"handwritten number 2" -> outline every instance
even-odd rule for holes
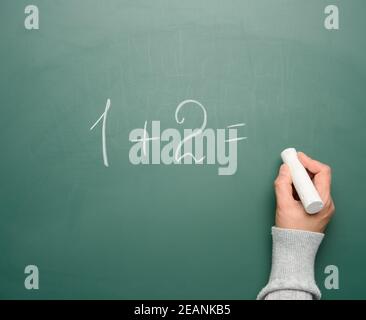
[[[197,158],[191,153],[185,153],[179,157],[179,153],[183,147],[184,143],[198,135],[202,134],[206,126],[207,122],[207,113],[204,106],[199,102],[198,101],[189,99],[182,102],[177,106],[175,114],[175,119],[178,124],[183,124],[185,120],[184,116],[181,120],[179,120],[178,115],[179,112],[182,107],[189,103],[193,103],[197,105],[202,109],[203,113],[203,122],[200,128],[195,130],[194,132],[186,137],[179,143],[175,152],[175,159],[178,163],[183,158],[187,157],[188,156],[192,158],[195,162],[195,163],[199,163],[203,161],[205,159],[205,155],[199,159],[195,159]]]

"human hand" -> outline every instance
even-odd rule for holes
[[[295,199],[290,170],[286,164],[282,164],[279,170],[279,173],[274,183],[277,204],[276,211],[276,226],[280,228],[292,229],[296,229],[323,233],[335,210],[335,207],[331,195],[331,168],[327,165],[313,159],[301,152],[298,152],[298,158],[305,168],[310,172],[310,176],[324,204],[324,208],[319,212],[315,214],[308,214],[299,200]]]

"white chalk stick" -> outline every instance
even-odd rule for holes
[[[306,170],[302,164],[298,159],[296,150],[293,148],[288,148],[281,152],[281,157],[284,163],[288,165],[290,169],[293,184],[307,213],[312,214],[319,212],[323,207],[323,202],[320,197],[317,191]]]

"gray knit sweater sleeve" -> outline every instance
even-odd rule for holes
[[[325,234],[320,233],[298,230],[273,227],[272,232],[273,245],[272,252],[272,267],[269,282],[259,293],[257,299],[262,300],[278,300],[282,299],[297,300],[320,299],[321,294],[315,282],[314,275],[314,263],[316,254],[319,246]]]

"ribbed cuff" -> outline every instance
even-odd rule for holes
[[[315,282],[314,275],[314,262],[318,248],[325,234],[313,232],[291,229],[285,229],[272,227],[273,248],[272,257],[272,267],[269,281],[265,288],[262,289],[257,298],[258,299],[264,299],[269,293],[280,290],[298,290],[308,292],[316,299],[320,299],[321,295],[320,291]]]

